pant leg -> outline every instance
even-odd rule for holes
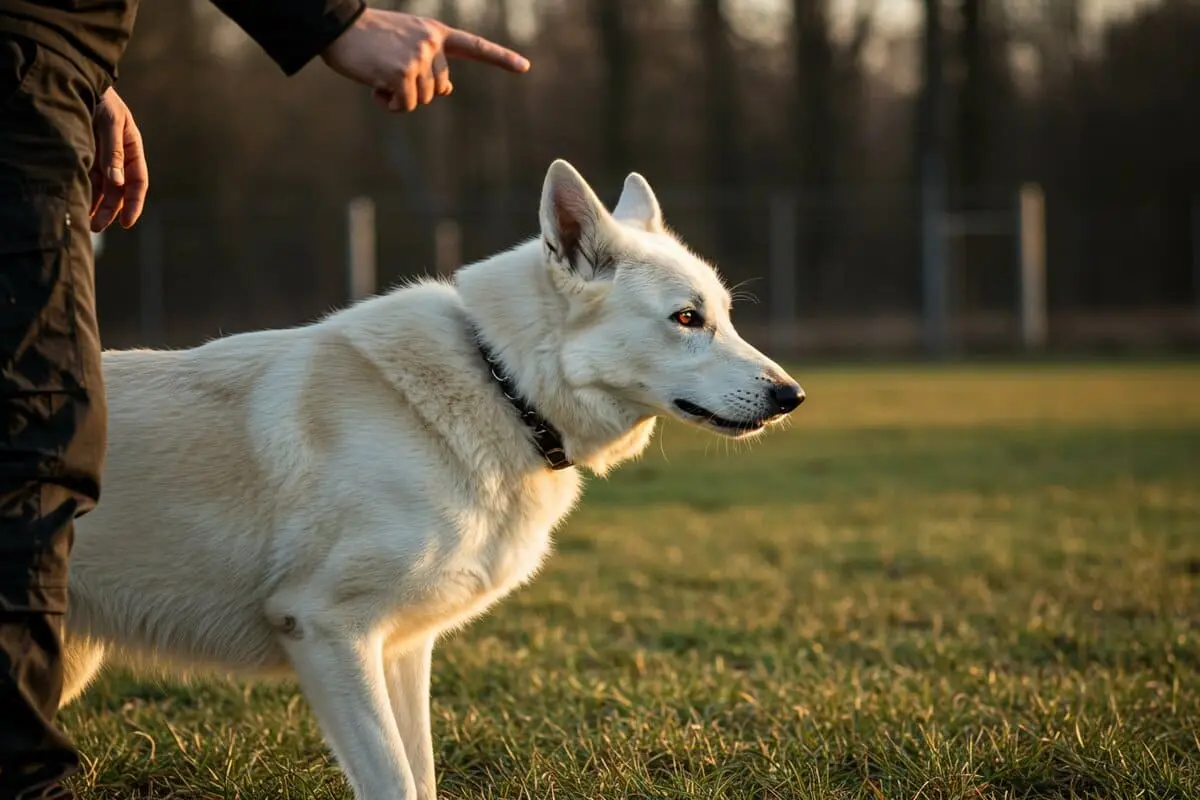
[[[78,756],[71,742],[53,725],[63,683],[62,627],[67,605],[68,559],[74,535],[73,520],[98,502],[105,443],[106,414],[100,364],[88,215],[91,192],[88,175],[94,151],[91,122],[101,83],[58,54],[21,39],[0,37],[0,222],[0,797],[26,800],[70,797],[59,783],[78,768]]]

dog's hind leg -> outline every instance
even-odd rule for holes
[[[73,635],[69,631],[64,634],[64,673],[63,688],[59,704],[60,708],[65,706],[81,693],[91,681],[103,663],[106,647],[102,642],[82,635]]]
[[[430,683],[431,661],[435,638],[431,637],[424,641],[416,643],[411,649],[388,660],[385,664],[388,694],[416,783],[419,800],[433,800],[436,796],[436,778],[430,718]]]
[[[302,689],[318,720],[332,750],[354,790],[356,800],[415,800],[418,796],[414,779],[390,704],[385,681],[381,642],[373,638],[354,638],[313,625],[306,628],[301,638],[289,637],[283,642]]]

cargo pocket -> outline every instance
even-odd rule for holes
[[[0,195],[0,397],[44,393],[78,393],[85,389],[79,354],[76,317],[76,299],[73,274],[68,262],[71,220],[66,198],[47,192],[24,192],[18,197],[6,192]]]
[[[78,505],[66,459],[79,430],[79,407],[86,402],[77,336],[75,286],[70,261],[71,222],[66,199],[52,192],[11,185],[0,189],[0,610],[61,612],[66,606],[67,559],[73,537],[72,521]]]
[[[17,96],[22,94],[41,65],[43,49],[35,43],[27,39],[16,37],[0,38],[0,108],[5,108]]]

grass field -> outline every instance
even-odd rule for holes
[[[581,509],[558,535],[556,552],[536,581],[438,649],[434,666],[434,731],[442,797],[455,798],[1200,798],[1200,365],[797,369],[810,397],[790,429],[740,447],[670,424],[644,460],[589,486]],[[65,713],[62,720],[87,755],[86,770],[74,784],[83,798],[349,798],[349,791],[327,755],[312,717],[294,686],[166,685],[111,675]]]

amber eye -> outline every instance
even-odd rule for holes
[[[701,327],[703,324],[703,320],[699,313],[693,310],[682,310],[673,314],[671,318],[680,325],[685,327],[692,328]]]

